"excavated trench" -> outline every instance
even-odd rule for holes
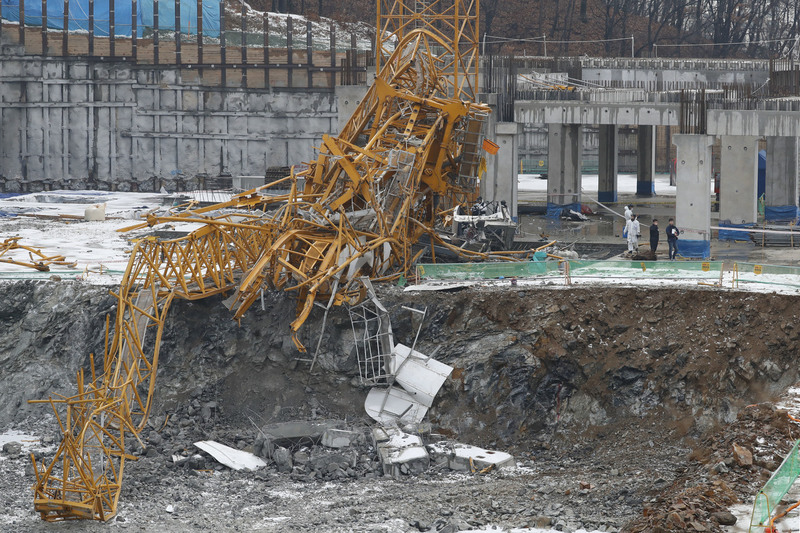
[[[572,288],[472,288],[446,293],[407,293],[396,287],[380,286],[377,293],[391,315],[396,342],[412,345],[420,316],[402,307],[427,308],[416,347],[455,368],[428,414],[431,430],[463,442],[503,450],[541,470],[514,489],[516,510],[491,520],[481,513],[467,524],[552,525],[598,527],[611,531],[622,529],[648,505],[676,489],[674,481],[686,472],[703,438],[734,422],[745,406],[775,398],[799,380],[796,358],[799,338],[795,297],[708,289]],[[315,370],[296,351],[287,330],[295,305],[281,294],[266,294],[263,310],[256,304],[237,325],[217,297],[197,302],[176,301],[170,311],[163,341],[153,417],[162,422],[170,412],[196,412],[202,405],[214,405],[213,422],[233,430],[216,434],[222,440],[227,435],[252,445],[258,425],[270,422],[316,418],[338,418],[360,423],[368,421],[362,405],[368,389],[361,386],[351,326],[346,310],[337,307],[328,317]],[[88,353],[102,354],[105,317],[114,311],[115,301],[106,288],[70,282],[10,282],[3,285],[0,320],[0,427],[22,427],[45,415],[46,407],[28,405],[25,400],[74,391],[75,373],[88,364]],[[315,347],[323,315],[316,310],[301,333],[305,346]],[[580,492],[586,501],[576,501],[575,480],[586,481]]]

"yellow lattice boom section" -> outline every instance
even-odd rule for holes
[[[36,474],[34,506],[44,520],[92,519],[107,520],[116,513],[126,460],[134,458],[126,449],[126,440],[138,439],[151,407],[165,316],[174,298],[195,300],[223,293],[235,319],[241,317],[264,290],[283,290],[297,296],[297,316],[290,326],[297,348],[305,350],[296,335],[318,299],[333,305],[358,302],[364,295],[358,280],[363,275],[375,280],[392,280],[408,273],[422,250],[415,246],[423,235],[444,246],[435,229],[457,204],[474,200],[478,190],[479,146],[488,109],[464,97],[452,98],[452,42],[426,27],[404,31],[354,115],[337,137],[324,136],[318,156],[303,172],[291,174],[278,182],[234,196],[227,202],[166,216],[152,216],[127,231],[170,222],[195,223],[198,229],[175,240],[141,239],[135,245],[118,294],[118,307],[113,329],[108,324],[102,372],[87,379],[79,373],[77,395],[47,400],[58,418],[63,437],[54,459],[47,465],[34,463]]]

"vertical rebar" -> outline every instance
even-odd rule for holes
[[[47,27],[47,0],[42,0],[41,5],[41,11],[42,15],[41,22],[41,34],[42,54],[47,56],[48,52]]]
[[[116,29],[115,4],[115,0],[109,0],[109,55],[114,58],[116,54],[115,39]]]
[[[155,65],[159,65],[159,33],[160,29],[159,12],[159,0],[154,0],[153,5],[153,60]]]
[[[131,37],[131,54],[133,62],[137,62],[138,58],[138,27],[137,0],[132,0],[132,14]]]
[[[247,86],[247,57],[246,34],[246,19],[245,2],[242,0],[241,5],[241,49],[242,79],[242,86],[246,88]]]
[[[293,26],[293,20],[291,16],[287,16],[287,34],[286,38],[287,66],[288,87],[293,87],[293,44],[292,40]]]
[[[175,0],[174,19],[175,43],[175,61],[178,68],[182,64],[181,49],[181,0]]]
[[[225,88],[227,85],[227,70],[226,66],[227,62],[226,45],[225,20],[225,13],[224,2],[220,2],[219,6],[220,12],[220,45],[221,67],[221,85]]]

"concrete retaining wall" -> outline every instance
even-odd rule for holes
[[[333,92],[291,91],[206,87],[184,83],[176,71],[163,68],[22,56],[19,47],[5,45],[0,56],[0,189],[11,192],[56,189],[98,188],[116,190],[193,189],[208,179],[219,176],[263,175],[267,166],[285,166],[309,160],[324,134],[338,131],[337,101]]]

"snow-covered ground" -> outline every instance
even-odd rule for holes
[[[538,174],[518,174],[518,189],[520,193],[539,193],[546,194],[547,190],[547,179],[542,179],[542,176]],[[654,188],[657,196],[675,197],[676,193],[676,186],[670,185],[670,179],[668,174],[656,174],[654,177]],[[618,174],[617,189],[619,195],[632,195],[636,194],[637,186],[637,176],[634,174]],[[598,184],[599,178],[597,174],[584,174],[582,177],[582,192],[596,194],[598,191]],[[713,184],[711,182],[709,192],[713,194]]]

